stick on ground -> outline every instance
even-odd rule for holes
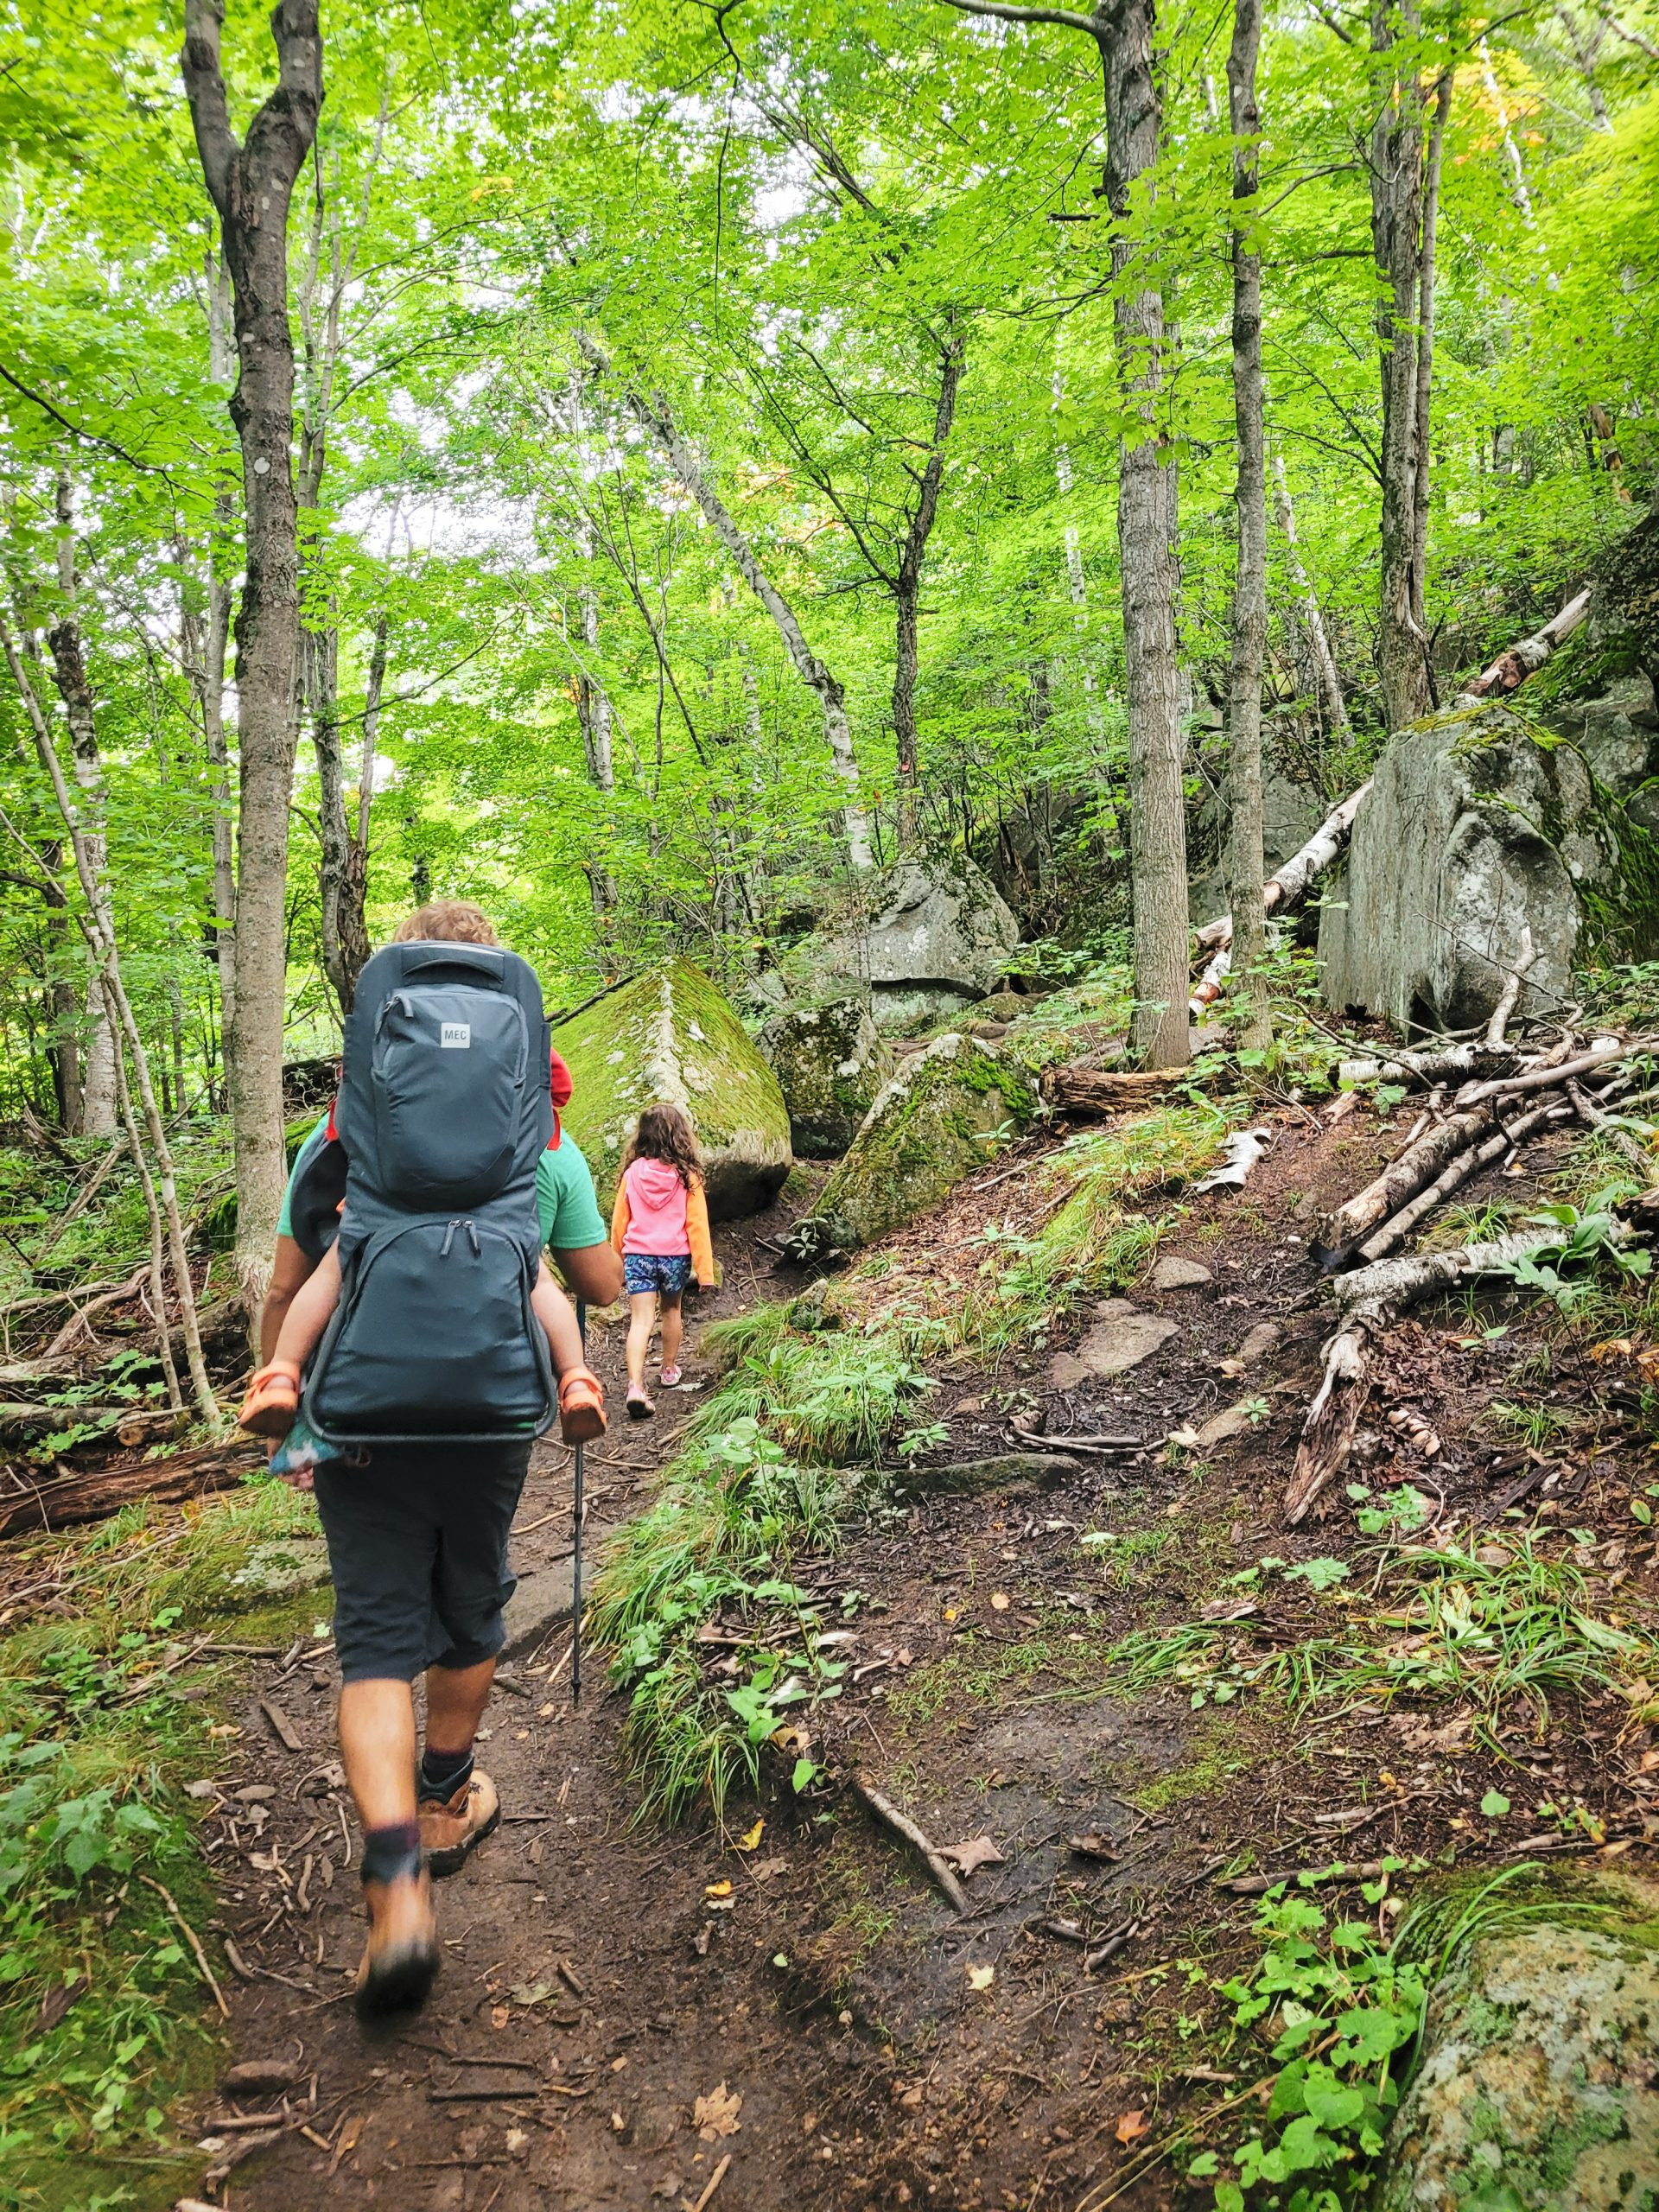
[[[969,1900],[959,1881],[926,1834],[909,1816],[867,1782],[855,1777],[851,1787],[874,1815],[884,1825],[912,1847],[925,1862],[936,1884],[958,1913],[964,1915],[969,1910]]]

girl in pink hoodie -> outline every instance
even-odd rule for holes
[[[635,1420],[650,1419],[656,1409],[645,1388],[644,1372],[659,1298],[661,1305],[662,1386],[671,1389],[682,1380],[678,1362],[683,1333],[683,1294],[694,1274],[701,1287],[713,1289],[715,1279],[701,1159],[691,1124],[683,1111],[671,1104],[656,1104],[642,1111],[620,1177],[612,1221],[611,1242],[622,1256],[631,1311],[626,1345],[627,1412]]]

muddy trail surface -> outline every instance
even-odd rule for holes
[[[728,1808],[728,1827],[640,1827],[620,1735],[626,1707],[593,1665],[578,1707],[569,1696],[569,1630],[552,1597],[519,1628],[480,1749],[505,1811],[502,1827],[439,1892],[444,1970],[420,2018],[371,2036],[349,2004],[361,1940],[353,1829],[331,1759],[334,1681],[326,1643],[250,1678],[238,1751],[212,1815],[238,2058],[266,2060],[291,2086],[216,2097],[199,2114],[204,2158],[225,2204],[270,2212],[366,2203],[486,2212],[568,2205],[783,2212],[783,2207],[1141,2208],[1210,2202],[1157,2153],[1236,2108],[1268,2063],[1258,2051],[1215,2063],[1232,2010],[1216,1984],[1255,1955],[1254,1897],[1271,1875],[1349,1861],[1497,1866],[1516,1854],[1649,1853],[1647,1738],[1594,1702],[1565,1724],[1477,1732],[1471,1720],[1349,1691],[1293,1707],[1236,1695],[1224,1679],[1329,1633],[1331,1560],[1368,1572],[1345,1500],[1290,1534],[1277,1512],[1329,1320],[1306,1243],[1319,1211],[1366,1179],[1402,1135],[1363,1111],[1333,1125],[1287,1113],[1249,1186],[1166,1211],[1160,1249],[1129,1297],[1087,1304],[987,1370],[958,1351],[937,1371],[938,1427],[887,1507],[798,1578],[842,1619],[843,1695],[814,1716],[829,1787]],[[1602,1367],[1547,1343],[1535,1316],[1497,1334],[1447,1313],[1402,1326],[1354,1467],[1373,1488],[1417,1479],[1446,1524],[1525,1516],[1575,1529],[1585,1571],[1649,1602],[1652,1543],[1631,1541],[1631,1489],[1649,1470]],[[886,1248],[891,1294],[970,1276],[1038,1202],[1003,1164]],[[590,1458],[591,1544],[645,1500],[696,1387],[643,1427],[620,1423]],[[515,1562],[531,1591],[549,1592],[571,1541],[569,1461],[543,1447],[520,1509]],[[1564,1427],[1548,1450],[1482,1426],[1512,1373],[1552,1361]],[[1109,1656],[1134,1631],[1189,1623],[1200,1672],[1103,1692]],[[772,1261],[778,1219],[725,1236],[722,1313],[799,1288]],[[966,1889],[958,1911],[918,1848],[873,1815],[860,1783],[916,1822]],[[598,1332],[596,1364],[620,1404],[620,1329]],[[1398,1900],[1347,1903],[1385,1933]],[[1497,1783],[1516,1802],[1513,1821],[1482,1817]],[[1527,1172],[1544,1179],[1560,1155],[1536,1146]],[[692,1325],[687,1378],[708,1386]]]

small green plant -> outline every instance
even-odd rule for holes
[[[1363,1484],[1348,1485],[1348,1496],[1359,1506],[1355,1517],[1361,1532],[1373,1535],[1391,1535],[1397,1537],[1414,1535],[1427,1524],[1431,1510],[1431,1501],[1409,1484],[1406,1484],[1376,1499]]]
[[[901,1433],[896,1447],[898,1454],[901,1459],[909,1460],[935,1449],[947,1441],[950,1433],[948,1421],[938,1421],[906,1427]]]
[[[1376,2171],[1409,2050],[1419,2037],[1427,1985],[1422,1968],[1380,1941],[1370,1923],[1349,1920],[1332,1925],[1325,1911],[1306,1895],[1279,1889],[1264,1897],[1255,1924],[1266,1948],[1251,1971],[1219,1985],[1220,1993],[1232,2002],[1234,2037],[1276,2030],[1270,2049],[1276,2062],[1262,2117],[1225,2152],[1203,2151],[1186,2164],[1190,2178],[1212,2180],[1216,2212],[1243,2212],[1247,2203],[1282,2208],[1282,2212],[1333,2212],[1361,2197]],[[1372,1904],[1380,1900],[1384,1885],[1376,1882],[1363,1892]]]
[[[1560,1231],[1560,1238],[1545,1251],[1525,1254],[1493,1271],[1508,1275],[1521,1287],[1535,1290],[1553,1300],[1564,1313],[1570,1313],[1589,1295],[1593,1285],[1582,1275],[1569,1275],[1567,1270],[1607,1261],[1628,1281],[1645,1277],[1652,1269],[1650,1255],[1622,1243],[1623,1226],[1610,1211],[1583,1212],[1569,1203],[1549,1204],[1527,1218],[1529,1224]]]

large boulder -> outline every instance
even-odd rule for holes
[[[610,1203],[621,1154],[644,1107],[655,1102],[677,1103],[691,1116],[706,1161],[709,1209],[715,1218],[728,1218],[756,1211],[772,1201],[792,1165],[788,1113],[776,1077],[716,985],[691,963],[677,960],[645,972],[601,997],[554,1029],[554,1041],[569,1065],[575,1087],[563,1118],[590,1162],[604,1203]]]
[[[855,993],[818,1004],[788,1007],[772,1016],[759,1033],[759,1046],[777,1076],[788,1110],[791,1141],[796,1154],[814,1160],[837,1157],[849,1147],[878,1092],[893,1071],[893,1052],[875,1027],[868,1000]]]
[[[1659,1892],[1632,1882],[1614,1909],[1613,1932],[1518,1917],[1476,1941],[1433,1993],[1427,2017],[1423,2058],[1391,2129],[1387,2172],[1370,2202],[1384,2212],[1653,2212],[1659,2204],[1659,1959],[1651,1942]]]
[[[1404,1032],[1467,1028],[1487,1020],[1529,939],[1534,957],[1521,999],[1521,1014],[1548,1014],[1570,998],[1573,966],[1592,951],[1644,955],[1659,929],[1659,878],[1651,837],[1574,741],[1563,741],[1503,705],[1485,704],[1434,715],[1395,738],[1382,754],[1356,822],[1344,880],[1323,908],[1319,943],[1326,1002],[1385,1016]]]
[[[814,964],[823,976],[868,988],[876,1025],[886,1033],[902,1033],[981,1001],[996,988],[1019,943],[1019,924],[998,892],[973,861],[959,859],[949,864],[912,860],[899,863],[872,882],[868,919],[847,928],[815,951]]]
[[[990,1157],[1001,1135],[1030,1120],[1038,1108],[1035,1095],[1023,1077],[988,1045],[975,1038],[950,1033],[907,1058],[878,1095],[850,1149],[826,1181],[813,1212],[791,1236],[790,1249],[803,1259],[847,1253],[905,1224],[940,1200],[957,1183]]]

